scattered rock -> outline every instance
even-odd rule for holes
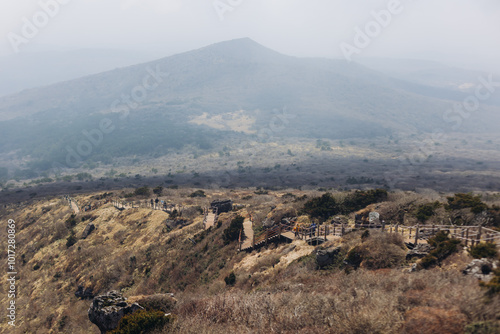
[[[319,267],[321,268],[334,264],[335,261],[340,252],[341,248],[342,247],[334,246],[330,246],[332,247],[324,248],[318,248],[316,251],[316,260]]]
[[[122,294],[116,291],[111,291],[106,294],[95,297],[88,311],[88,315],[91,322],[97,325],[102,334],[108,331],[116,329],[120,321],[125,315],[130,314],[140,309],[144,309],[138,303],[128,304],[126,300],[122,295]]]
[[[81,239],[86,239],[91,233],[91,232],[95,230],[95,225],[91,223],[89,223],[84,230],[82,234]]]
[[[463,271],[463,275],[471,275],[476,278],[483,281],[487,282],[491,280],[494,275],[493,271],[497,269],[498,265],[497,265],[496,261],[491,260],[486,258],[480,259],[475,259],[467,265],[467,266]]]
[[[86,299],[90,299],[94,297],[93,290],[94,289],[90,287],[84,288],[84,286],[80,285],[79,285],[76,292],[75,291],[75,295],[77,298]]]
[[[414,258],[422,258],[429,254],[431,250],[431,246],[428,244],[417,244],[415,247],[407,252],[406,257],[407,260]]]

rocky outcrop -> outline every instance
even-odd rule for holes
[[[217,211],[218,214],[231,211],[233,207],[233,202],[230,200],[218,200],[211,202],[210,207],[210,208],[213,212]]]
[[[89,236],[91,232],[95,230],[95,225],[91,223],[89,223],[84,230],[82,234],[81,239],[85,239]]]
[[[476,278],[486,282],[490,281],[494,275],[493,271],[497,269],[498,265],[497,265],[496,261],[485,258],[480,259],[475,259],[467,265],[467,266],[463,271],[463,275],[471,275]]]
[[[417,244],[414,248],[409,250],[406,255],[406,259],[409,260],[413,258],[422,258],[429,254],[431,250],[431,246],[428,244]]]
[[[323,248],[318,248],[316,251],[316,261],[319,267],[322,268],[329,266],[335,263],[340,252],[341,248],[342,247],[334,246],[329,246],[331,247]]]
[[[86,299],[90,299],[94,297],[93,290],[94,289],[90,287],[84,288],[84,286],[80,285],[79,285],[76,292],[75,291],[75,295],[77,298]]]
[[[106,294],[95,297],[88,311],[88,315],[91,322],[98,326],[102,334],[117,328],[119,322],[125,315],[130,314],[140,309],[144,309],[138,303],[128,304],[126,300],[122,295],[122,294],[116,291],[111,291]]]

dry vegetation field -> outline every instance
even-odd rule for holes
[[[323,195],[323,191],[305,191],[294,189],[276,191],[252,188],[205,190],[206,197],[189,197],[197,188],[163,189],[160,199],[183,206],[188,226],[168,227],[166,221],[171,218],[167,212],[145,208],[116,209],[111,202],[75,216],[65,200],[58,197],[9,205],[0,209],[1,220],[14,219],[17,224],[17,259],[19,268],[18,325],[16,329],[19,333],[100,333],[88,319],[87,310],[91,302],[75,297],[78,286],[91,289],[96,296],[116,288],[128,297],[174,292],[177,302],[170,310],[178,319],[169,328],[156,332],[198,333],[495,333],[499,328],[500,295],[491,295],[473,278],[461,272],[472,259],[468,252],[462,249],[448,257],[437,266],[412,272],[408,270],[414,261],[405,259],[406,247],[398,236],[371,231],[368,237],[361,231],[353,232],[319,247],[340,247],[343,255],[356,248],[366,258],[358,268],[342,264],[319,270],[315,258],[315,247],[298,240],[288,244],[274,244],[249,252],[237,252],[237,241],[225,242],[224,231],[237,214],[253,213],[255,232],[260,231],[265,220],[299,216],[308,199]],[[409,225],[420,222],[418,212],[423,205],[438,202],[445,204],[447,194],[427,190],[419,192],[390,192],[386,201],[376,204],[376,209],[386,221]],[[239,211],[221,214],[215,228],[204,231],[202,210],[211,200],[229,198],[239,205]],[[438,223],[473,224],[482,218],[465,209],[450,211],[441,205],[424,222],[428,224]],[[124,197],[135,190],[131,188],[117,191],[105,198],[120,198],[125,201],[146,201],[149,197]],[[102,201],[103,192],[74,195],[79,204]],[[500,193],[482,192],[481,199],[489,208],[500,204]],[[85,239],[79,238],[90,220],[97,228]],[[5,285],[0,285],[0,305],[7,303]],[[335,192],[331,195],[339,202],[348,197],[346,192]],[[353,222],[354,212],[339,216],[347,222]],[[489,327],[490,331],[471,331],[474,326],[484,328]],[[5,321],[0,324],[0,331],[9,332]],[[302,218],[321,223],[321,219],[313,217]],[[67,244],[71,234],[76,238],[72,245]],[[233,272],[235,280],[228,284],[227,279]],[[3,233],[0,241],[5,242],[6,238]],[[499,224],[491,220],[485,224]]]

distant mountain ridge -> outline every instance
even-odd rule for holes
[[[235,111],[245,111],[245,119],[254,120],[250,127],[255,133],[271,127],[272,119],[284,109],[294,117],[280,125],[279,136],[287,137],[342,138],[386,136],[396,133],[432,132],[437,128],[452,129],[443,119],[443,114],[466,95],[448,95],[449,91],[392,78],[354,63],[338,60],[293,57],[278,53],[247,38],[243,38],[219,43],[154,61],[101,73],[44,87],[36,88],[0,98],[0,154],[16,152],[17,157],[37,162],[36,168],[45,168],[52,161],[59,161],[67,155],[67,146],[76,147],[82,139],[82,132],[96,128],[103,118],[109,119],[117,129],[106,136],[106,143],[95,148],[92,154],[93,159],[110,162],[115,157],[138,154],[162,155],[169,150],[191,145],[206,149],[232,135],[246,136],[234,131],[217,129],[203,124],[193,124],[191,120],[202,115],[231,118]],[[491,118],[498,110],[489,108],[481,118],[472,118],[460,130],[496,131]]]

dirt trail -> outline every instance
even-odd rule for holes
[[[241,248],[244,249],[250,248],[252,245],[254,234],[253,228],[252,225],[252,221],[248,218],[246,218],[243,223],[243,228],[245,236],[246,237],[243,243]]]

